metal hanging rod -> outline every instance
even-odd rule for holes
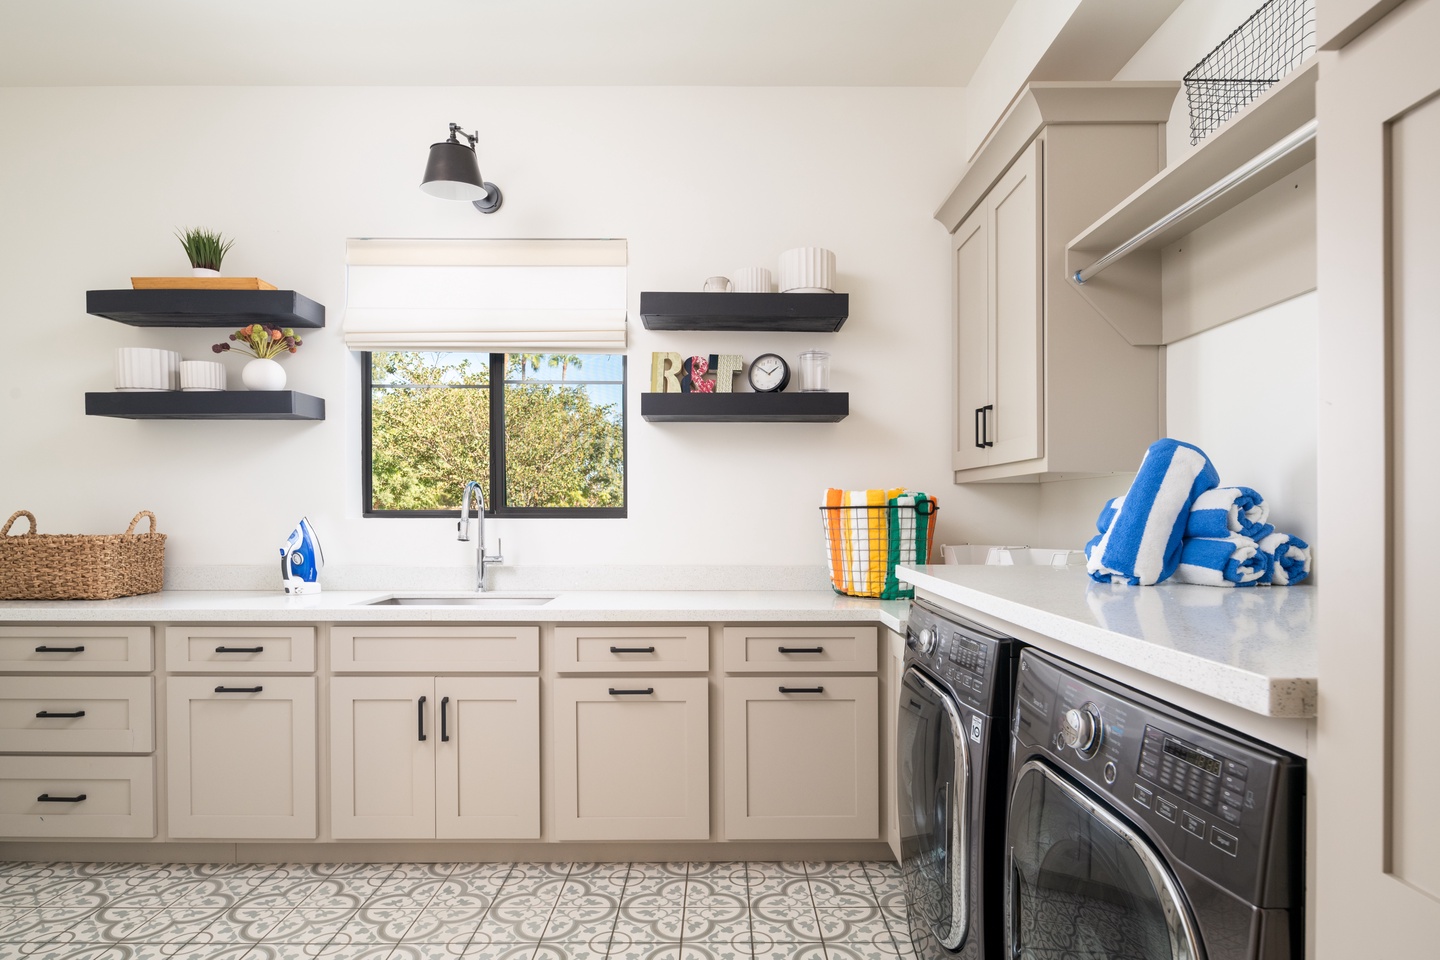
[[[1160,232],[1171,226],[1307,143],[1315,139],[1319,122],[1313,119],[1250,160],[1185,203],[1178,207],[1072,276],[1072,280],[1078,284],[1083,284]]]

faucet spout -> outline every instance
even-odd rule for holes
[[[469,542],[470,505],[475,504],[478,523],[476,573],[476,591],[482,593],[485,589],[486,563],[503,563],[503,555],[498,554],[491,556],[486,555],[484,528],[485,516],[485,504],[483,491],[478,481],[468,481],[463,487],[460,519],[457,525],[457,540],[464,542]]]

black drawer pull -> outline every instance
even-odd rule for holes
[[[782,654],[822,654],[824,650],[823,646],[807,647],[790,647],[780,646],[777,651]]]
[[[653,654],[656,648],[654,646],[640,647],[624,647],[610,646],[609,650],[613,654]]]
[[[85,646],[81,645],[70,647],[53,647],[41,644],[35,648],[35,652],[40,653],[80,653],[85,651]]]
[[[245,687],[229,687],[221,685],[214,688],[214,693],[259,693],[263,691],[263,686]]]
[[[229,647],[221,645],[215,648],[215,653],[260,653],[264,651],[264,646],[244,647]]]
[[[35,714],[35,718],[81,718],[86,715],[86,711],[82,709],[74,712],[53,712],[42,710]]]
[[[637,689],[626,689],[608,688],[608,692],[610,696],[633,695],[650,695],[654,693],[654,687],[649,688]]]
[[[87,799],[87,794],[81,794],[69,797],[61,796],[52,796],[47,793],[40,795],[36,798],[38,802],[77,803],[81,802]]]
[[[804,688],[800,687],[790,687],[780,686],[778,689],[781,694],[821,694],[825,691],[823,686],[811,687]]]
[[[450,739],[447,728],[447,709],[450,699],[448,696],[442,698],[440,705],[440,738],[442,742],[448,742]]]
[[[418,741],[427,741],[424,726],[424,707],[427,700],[426,696],[423,695],[419,697],[417,704],[418,730]]]

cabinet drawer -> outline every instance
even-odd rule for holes
[[[12,838],[154,838],[155,833],[153,758],[147,757],[8,757],[0,769],[0,836]]]
[[[227,673],[240,672],[308,673],[314,670],[315,628],[310,626],[222,626],[191,625],[165,627],[166,667],[171,672]]]
[[[117,672],[140,673],[149,672],[153,667],[152,630],[149,626],[0,626],[0,672],[30,672],[53,673],[82,672]]]
[[[537,672],[539,664],[539,626],[474,625],[461,627],[381,626],[336,626],[331,629],[331,665],[336,672],[430,673],[441,672]]]
[[[153,680],[149,677],[0,677],[0,751],[58,753],[149,753],[153,748]]]
[[[709,628],[703,625],[678,626],[556,626],[554,647],[556,671],[563,673],[600,673],[709,672]]]
[[[874,672],[877,668],[878,629],[873,626],[837,624],[833,626],[819,625],[793,626],[731,626],[724,629],[725,669],[727,673],[773,673]]]

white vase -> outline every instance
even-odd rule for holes
[[[274,391],[284,389],[286,384],[286,372],[278,361],[271,359],[254,358],[248,361],[242,370],[242,380],[248,391]]]
[[[192,275],[195,277],[205,278],[210,277],[221,277],[220,271],[215,269],[199,267],[192,267]]]

